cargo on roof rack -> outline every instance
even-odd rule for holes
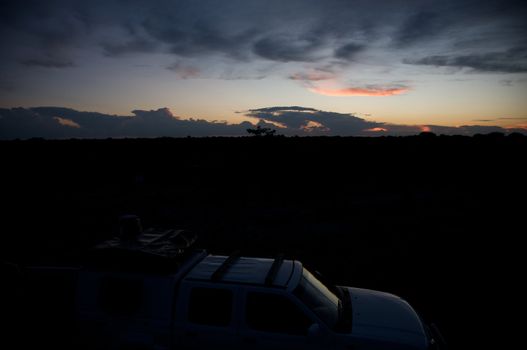
[[[197,236],[193,233],[185,230],[177,230],[173,229],[163,230],[158,230],[151,228],[146,230],[142,230],[140,222],[138,218],[134,216],[127,216],[121,219],[121,234],[94,247],[90,253],[89,260],[91,264],[110,268],[150,270],[150,269],[161,270],[173,270],[178,268],[188,257],[196,240]]]

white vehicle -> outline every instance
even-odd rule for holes
[[[439,349],[438,341],[419,316],[406,301],[394,295],[377,291],[343,286],[333,287],[325,285],[303,266],[301,262],[280,257],[273,259],[248,257],[211,255],[204,251],[187,252],[192,240],[181,231],[169,231],[159,234],[152,231],[141,232],[132,240],[116,240],[100,248],[103,262],[79,270],[75,306],[75,313],[79,331],[79,344],[91,349],[255,349],[289,350],[296,349],[350,349],[359,350],[376,349]],[[179,238],[184,244],[174,244]]]

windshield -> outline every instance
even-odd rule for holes
[[[337,324],[339,316],[339,304],[340,300],[323,284],[308,271],[304,267],[301,279],[299,284],[293,293],[305,304],[325,323],[332,328]]]

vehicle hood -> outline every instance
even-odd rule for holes
[[[394,345],[398,345],[402,348],[408,347],[418,349],[427,349],[428,342],[424,327],[419,316],[407,302],[396,295],[372,290],[349,287],[342,287],[348,289],[351,298],[352,316],[352,336],[357,339],[371,340]]]

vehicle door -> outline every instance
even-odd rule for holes
[[[320,349],[332,349],[333,347],[327,334],[322,329],[318,320],[306,311],[300,302],[283,291],[274,290],[264,291],[260,289],[247,289],[244,294],[244,308],[242,314],[242,321],[240,325],[240,334],[242,345],[245,349],[264,350],[288,350],[305,349],[309,350]]]
[[[239,349],[238,324],[237,310],[238,308],[236,303],[238,291],[235,286],[192,283],[183,283],[179,292],[176,308],[175,349]]]

